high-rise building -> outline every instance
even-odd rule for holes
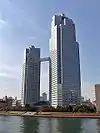
[[[95,87],[95,93],[96,103],[96,107],[97,111],[100,111],[100,84],[96,84]]]
[[[76,40],[75,27],[75,25],[72,20],[67,17],[66,18],[64,14],[60,15],[54,15],[52,18],[51,29],[50,48],[50,57],[49,76],[49,99],[50,101],[52,106],[63,105],[67,105],[80,104],[81,100],[81,85],[80,72],[80,68],[79,49],[79,45]]]
[[[29,104],[31,105],[39,101],[40,99],[40,48],[36,48],[33,46],[30,47],[25,50],[24,57],[23,73],[22,76],[22,104],[24,105]]]
[[[44,93],[42,93],[43,101],[47,101],[47,95],[44,91]]]

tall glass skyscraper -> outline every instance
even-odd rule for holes
[[[52,18],[51,29],[50,48],[50,56],[49,75],[49,99],[50,101],[52,106],[65,105],[69,105],[80,104],[81,96],[81,85],[80,72],[80,68],[79,49],[79,45],[76,40],[75,29],[75,25],[72,20],[67,17],[66,18],[64,14],[60,15],[54,15]]]
[[[33,104],[38,102],[40,99],[40,48],[36,48],[33,46],[31,46],[25,50],[24,57],[23,73],[22,76],[22,104],[24,105],[28,104],[33,105]]]

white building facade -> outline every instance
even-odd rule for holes
[[[72,20],[64,16],[66,15],[63,14],[61,15],[54,15],[52,18],[51,29],[50,48],[50,56],[49,75],[49,99],[51,103],[52,107],[53,106],[67,105],[80,104],[81,96],[81,87],[80,68],[79,49],[79,45],[76,40],[75,29],[75,25]]]

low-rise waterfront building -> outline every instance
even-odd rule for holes
[[[97,111],[100,111],[100,84],[96,84],[95,87],[95,93],[96,103],[96,107]]]

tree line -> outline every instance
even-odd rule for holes
[[[77,105],[71,106],[72,105],[66,106],[59,106],[55,107],[49,106],[42,107],[41,105],[41,107],[31,106],[27,104],[26,103],[25,107],[23,107],[19,105],[20,106],[16,106],[12,107],[14,106],[9,106],[4,109],[4,110],[9,111],[35,111],[42,110],[42,112],[76,112],[91,113],[95,113],[96,111],[96,107],[94,106],[81,105]],[[42,109],[39,109],[40,108]]]
[[[58,106],[55,108],[51,106],[45,107],[44,106],[43,112],[79,112],[88,113],[92,113],[96,112],[96,107],[94,107],[83,105],[76,105],[72,106],[68,105],[70,106]]]

